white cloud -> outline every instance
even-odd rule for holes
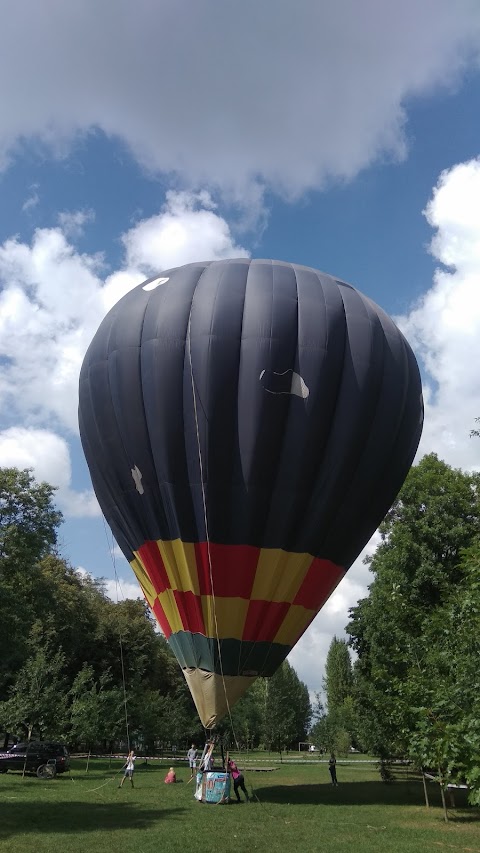
[[[138,599],[145,600],[141,589],[138,583],[119,580],[118,582],[115,580],[109,579],[105,581],[105,587],[107,595],[115,602],[120,602],[127,599]]]
[[[342,0],[329,4],[311,0],[281,5],[275,0],[245,0],[239,5],[204,0],[189,5],[187,15],[182,3],[118,0],[114,3],[62,3],[57,0],[29,4],[28,16],[20,3],[3,3],[0,37],[0,97],[2,104],[0,155],[5,165],[19,145],[33,140],[63,156],[74,137],[99,130],[124,142],[147,168],[180,176],[185,187],[219,186],[236,198],[251,199],[252,187],[265,184],[279,192],[296,193],[321,185],[329,175],[347,179],[379,155],[402,156],[405,149],[405,100],[453,83],[478,50],[480,7],[476,0],[404,0],[403,4],[378,0]],[[18,62],[18,34],[22,34],[22,62]]]
[[[424,214],[435,233],[431,243],[431,252],[442,265],[436,270],[432,286],[408,315],[396,319],[423,364],[425,402],[425,425],[417,459],[429,452],[435,452],[449,464],[468,470],[480,470],[480,440],[468,437],[475,418],[480,416],[480,158],[456,166],[441,175]],[[344,636],[344,628],[348,621],[348,611],[358,599],[366,595],[371,576],[362,561],[364,550],[289,657],[299,675],[314,690],[320,690],[327,652],[333,635]],[[370,552],[378,545],[379,537],[376,533],[366,550]]]
[[[418,304],[406,317],[400,318],[401,327],[421,358],[425,368],[424,390],[426,399],[425,426],[419,454],[434,451],[449,464],[466,469],[480,469],[480,441],[468,437],[475,420],[480,414],[480,158],[456,166],[441,175],[425,212],[428,222],[436,231],[431,244],[432,254],[450,269],[440,267],[436,270],[433,284]]]
[[[28,213],[33,209],[39,204],[40,198],[38,192],[38,184],[33,184],[30,188],[31,192],[25,201],[22,206],[22,211]]]
[[[89,210],[59,214],[62,227],[36,230],[30,245],[11,238],[0,246],[0,399],[3,458],[11,460],[0,464],[32,466],[38,476],[59,487],[58,502],[66,515],[90,516],[99,510],[92,492],[75,492],[70,487],[71,472],[68,448],[64,436],[77,433],[78,379],[84,353],[105,313],[118,299],[144,279],[152,269],[159,270],[198,259],[216,259],[247,254],[246,250],[235,244],[227,224],[215,211],[210,196],[205,193],[191,194],[170,192],[160,214],[137,224],[122,238],[125,246],[125,267],[103,279],[104,263],[102,256],[80,254],[66,237],[74,238],[93,215]]]
[[[106,311],[124,294],[143,280],[151,269],[159,270],[198,259],[217,259],[248,254],[245,249],[235,244],[227,224],[214,210],[208,194],[170,193],[160,214],[137,224],[123,236],[126,254],[124,267],[102,281],[103,257],[79,254],[60,228],[37,229],[30,245],[11,238],[0,246],[0,404],[10,420],[9,426],[20,422],[37,427],[52,426],[72,432],[77,432],[78,377],[83,356]],[[63,214],[62,221],[70,233],[90,219],[91,213]]]
[[[480,158],[456,166],[441,175],[425,211],[425,215],[434,232],[430,250],[442,265],[436,270],[433,283],[418,304],[408,315],[396,319],[422,363],[425,400],[425,425],[417,459],[429,452],[435,452],[449,464],[468,470],[480,470],[480,440],[468,436],[476,418],[480,415]],[[319,690],[329,645],[333,634],[343,637],[348,618],[348,609],[366,595],[371,576],[362,562],[362,553],[289,658],[302,678],[315,690]],[[378,543],[378,533],[367,547],[371,552]]]
[[[159,215],[140,222],[123,237],[126,253],[127,267],[139,268],[149,274],[176,266],[180,263],[186,263],[214,258],[218,259],[249,256],[248,250],[234,244],[228,223],[214,212],[215,206],[209,194],[205,192],[197,193],[178,192],[168,191],[166,197],[166,203]]]
[[[70,430],[76,430],[76,408],[78,376],[81,359],[102,316],[101,282],[97,274],[100,270],[99,258],[78,255],[59,229],[41,229],[36,231],[31,246],[14,239],[7,240],[0,248],[0,356],[5,360],[0,369],[0,402],[3,410],[12,421],[29,422],[37,426],[50,425],[51,419]]]
[[[61,231],[67,237],[74,239],[74,240],[83,235],[85,225],[91,223],[95,220],[95,212],[89,208],[85,210],[71,211],[63,211],[58,214],[58,220]]]
[[[138,583],[134,582],[124,581],[117,577],[117,579],[104,579],[105,592],[110,599],[116,603],[129,599],[144,599],[142,591]],[[81,578],[92,578],[92,574],[79,565],[75,570]]]
[[[36,480],[40,482],[45,481],[56,488],[55,502],[64,513],[71,517],[92,517],[101,514],[95,497],[90,490],[79,492],[71,488],[71,467],[69,447],[65,439],[54,433],[45,429],[29,429],[22,427],[12,427],[0,432],[0,467],[32,468]]]

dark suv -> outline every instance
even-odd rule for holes
[[[69,753],[66,747],[60,743],[31,741],[30,743],[17,743],[6,752],[0,754],[0,773],[4,773],[8,770],[15,770],[36,772],[39,777],[46,777],[67,771],[70,766]]]

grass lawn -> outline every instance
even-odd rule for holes
[[[330,786],[327,764],[310,761],[305,764],[281,764],[274,755],[268,765],[279,769],[269,772],[246,771],[247,788],[255,793],[251,804],[207,805],[195,801],[185,762],[176,767],[179,784],[166,786],[163,781],[169,762],[151,762],[146,768],[138,758],[134,790],[128,781],[118,790],[120,762],[92,761],[86,776],[84,760],[72,760],[72,772],[47,782],[11,772],[0,776],[0,852],[21,853],[56,851],[60,853],[123,851],[150,853],[182,851],[200,853],[216,849],[230,853],[266,851],[349,853],[418,853],[425,851],[480,853],[480,811],[466,807],[465,797],[457,797],[457,810],[448,812],[452,820],[445,824],[437,785],[429,785],[431,808],[425,809],[421,781],[401,769],[394,783],[383,785],[375,766],[358,762],[337,766],[338,787]],[[255,766],[255,756],[250,755],[250,766]]]

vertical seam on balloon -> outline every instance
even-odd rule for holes
[[[211,375],[211,371],[209,370],[210,356],[212,341],[214,324],[215,310],[216,305],[221,282],[225,274],[225,269],[222,269],[218,280],[216,286],[210,318],[210,325],[208,337],[207,352],[207,357],[206,361],[207,365],[206,374],[207,382],[205,391],[206,399],[205,405],[203,408],[205,420],[208,424],[208,419],[207,415],[210,390]],[[205,443],[207,455],[206,464],[206,475],[208,480],[209,454],[208,435]],[[193,298],[192,300],[192,309],[193,307]],[[193,365],[192,367],[192,376],[193,374]]]
[[[223,667],[221,643],[218,634],[218,626],[215,605],[215,597],[213,579],[213,568],[211,555],[207,509],[206,496],[203,479],[203,466],[197,412],[195,387],[192,358],[191,349],[191,321],[195,290],[192,299],[187,327],[187,340],[190,370],[191,376],[191,385],[194,410],[197,441],[198,457],[200,469],[201,489],[204,513],[204,522],[205,526],[207,550],[209,566],[211,591],[213,602],[213,609],[217,646],[223,687],[232,730],[235,738],[235,733],[227,691]]]
[[[270,322],[269,347],[269,357],[268,362],[271,363],[272,336],[273,328],[273,316],[274,294],[274,265],[270,259],[271,279],[272,283],[271,296],[271,306],[270,313],[271,317]],[[251,656],[253,649],[250,647],[247,653],[247,655],[243,663],[243,669],[245,669]],[[262,540],[261,547],[264,545]],[[258,569],[258,560],[257,562],[257,571]],[[248,274],[247,276],[247,282],[248,280]],[[252,600],[250,596],[250,601]]]
[[[329,527],[333,520],[338,514],[339,510],[344,503],[344,499],[337,500],[329,513],[328,520]],[[349,327],[343,291],[341,289],[342,302],[344,310],[345,324],[345,344],[350,341]],[[368,309],[368,305],[358,291],[353,291],[363,307],[369,323],[370,329],[372,329],[371,316]],[[378,387],[382,384],[379,381],[376,391],[376,405],[369,407],[370,411],[376,412],[378,401]],[[371,358],[373,343],[373,336],[371,333],[369,346],[370,364],[372,360]],[[354,457],[355,463],[355,470],[358,466],[359,460],[357,452]],[[371,427],[372,419],[370,416],[369,423],[369,427]],[[349,483],[354,479],[350,476]],[[342,369],[342,381],[344,371]],[[340,383],[339,392],[341,386],[343,382]],[[361,462],[361,453],[360,460]],[[338,393],[337,398],[338,401]]]
[[[239,349],[238,353],[239,357],[239,366],[237,384],[237,394],[236,417],[236,421],[238,434],[240,433],[239,426],[239,395],[240,379],[242,367],[243,339],[243,335],[245,316],[245,312],[247,292],[248,282],[252,265],[252,261],[250,259],[246,267],[247,270],[245,278],[244,291],[243,306],[240,330],[239,343]],[[243,638],[241,638],[238,654],[237,669],[237,675],[240,675],[240,669],[242,658],[243,642]]]
[[[409,389],[412,383],[411,371],[412,359],[417,372],[418,366],[415,361],[410,347],[404,336],[400,332],[400,338],[404,360],[406,381],[404,385],[404,394],[402,404],[402,412],[401,416],[398,420],[398,425],[394,440],[392,443],[390,458],[398,453],[398,440],[404,433],[403,424],[408,411]],[[406,447],[403,455],[403,459],[408,459],[410,464],[414,457],[421,436],[423,420],[423,415],[412,439]],[[420,382],[420,395],[422,394],[421,381]]]
[[[275,491],[276,484],[278,477],[278,473],[282,468],[282,461],[285,450],[285,441],[288,430],[289,422],[293,411],[292,398],[290,395],[288,403],[288,412],[283,422],[284,429],[280,451],[278,457],[278,470],[277,474],[272,485],[272,495]],[[297,317],[296,340],[296,344],[295,353],[298,358],[299,329],[298,292],[298,282],[296,270],[294,264],[289,265],[293,272],[295,285],[296,299],[296,313]],[[273,638],[268,647],[267,653],[264,660],[264,666],[266,666],[272,649]],[[271,600],[278,589],[280,584],[280,575],[272,591]],[[274,270],[272,276],[273,284],[275,280]],[[281,550],[284,551],[284,541]]]
[[[373,426],[377,420],[379,408],[382,401],[382,389],[384,385],[386,362],[384,357],[387,335],[381,316],[369,299],[358,293],[367,315],[371,330],[370,341],[370,363],[373,363],[373,352],[375,335],[374,330],[381,331],[382,369],[376,381],[376,386],[373,390],[375,393],[374,400],[368,408],[369,419],[368,424],[368,431],[365,427],[365,436],[371,435]],[[397,436],[402,433],[400,428],[403,417],[407,395],[407,384],[404,391],[400,410],[402,414],[398,420],[394,438],[391,443],[390,452],[385,456],[383,470],[389,463],[395,450]],[[365,451],[368,444],[368,436],[363,442],[360,454],[355,456],[354,463],[349,481],[350,492],[354,485],[365,456]],[[339,503],[332,518],[337,520],[348,500],[348,496]],[[403,336],[399,335],[403,353],[404,343]],[[370,496],[374,488],[372,483],[369,493]],[[376,484],[381,472],[377,472]],[[367,500],[367,494],[364,499]]]
[[[88,376],[87,381],[90,415],[95,425],[96,440],[99,446],[104,450],[104,444],[98,424],[98,420],[93,402],[91,377],[92,369],[92,364],[89,360],[88,369]],[[108,374],[108,347],[111,334],[111,325],[110,328],[107,340],[106,353],[103,359],[105,362],[107,369],[107,376]],[[111,489],[107,487],[107,491],[109,498],[109,503],[113,504]],[[102,475],[102,480],[105,485],[107,485],[107,481],[104,475]],[[91,447],[91,440],[87,441],[89,447]]]
[[[184,358],[184,368],[187,355],[187,350],[188,338],[194,299],[201,280],[211,264],[209,263],[203,267],[200,274],[197,279],[191,297],[190,305],[185,335]],[[191,631],[185,630],[185,638],[191,649],[191,656],[192,661],[198,662],[198,654],[196,650],[196,645]],[[182,422],[183,434],[185,437],[185,407],[182,405]],[[206,420],[206,414],[201,400],[200,404]],[[195,518],[197,529],[197,539],[199,539],[198,534],[198,522]],[[196,559],[197,577],[198,581],[198,565]],[[214,667],[213,656],[212,658],[212,670]],[[188,465],[186,460],[187,476],[188,474]],[[186,448],[185,449],[185,458],[187,457]],[[193,377],[191,374],[191,380],[193,383]]]
[[[335,399],[331,406],[331,416],[327,433],[323,445],[322,454],[318,462],[317,473],[325,470],[329,456],[329,447],[334,429],[337,407],[340,393],[343,383],[345,368],[345,354],[348,343],[348,332],[345,302],[343,296],[342,288],[335,279],[336,286],[340,297],[342,308],[344,338],[341,368],[337,379],[337,383],[335,391]],[[305,507],[304,516],[308,519],[306,527],[307,531],[311,525],[311,518],[313,501],[316,499],[321,480],[320,482],[317,476],[314,480],[314,486],[309,498]],[[323,550],[326,535],[325,532],[325,524],[322,524],[322,537],[319,541],[314,556],[319,556]],[[317,271],[317,277],[325,302],[326,324],[327,326],[327,312],[325,296],[325,289],[320,275]]]
[[[326,460],[328,456],[327,450],[330,444],[338,399],[342,382],[344,360],[347,341],[345,307],[340,286],[335,278],[333,289],[338,296],[338,303],[342,305],[342,312],[343,344],[342,353],[338,360],[341,364],[334,392],[334,397],[330,404],[328,412],[328,428],[325,432],[315,468],[311,475],[309,493],[303,506],[303,530],[309,530],[309,524],[308,520],[312,510],[312,500],[316,497],[320,471],[325,470]],[[327,364],[329,360],[328,347],[330,333],[328,304],[326,296],[326,290],[323,283],[323,274],[314,270],[316,280],[321,294],[326,335],[325,346],[325,356]],[[322,549],[323,538],[318,544],[314,556],[319,556]],[[339,306],[335,311],[339,313]]]
[[[155,539],[173,539],[180,536],[180,526],[176,506],[169,496],[167,502],[164,487],[166,480],[164,475],[161,479],[157,466],[156,455],[153,450],[152,431],[155,436],[155,424],[152,425],[152,419],[145,405],[145,393],[147,386],[144,382],[144,362],[147,358],[147,344],[151,343],[152,352],[150,356],[151,368],[153,375],[155,365],[156,353],[155,345],[158,341],[158,332],[157,325],[150,338],[144,340],[144,330],[147,312],[152,311],[157,319],[162,310],[163,294],[169,292],[163,286],[150,292],[146,306],[142,323],[141,336],[140,379],[141,384],[145,429],[148,440],[148,450],[151,461],[156,487],[154,514],[156,518],[162,513],[166,535],[155,536]],[[158,525],[157,534],[162,530]],[[183,425],[183,410],[182,412],[182,427]],[[172,273],[178,268],[173,268]],[[168,513],[165,507],[168,506]],[[153,279],[158,278],[158,274]]]
[[[288,432],[291,419],[294,415],[294,405],[300,402],[290,395],[288,401],[288,411],[283,422],[284,429],[282,439],[278,460],[277,474],[273,483],[272,494],[275,492],[277,486],[278,478],[283,467],[283,462],[285,451],[285,443]],[[296,301],[296,332],[295,355],[295,363],[298,359],[298,368],[299,366],[299,309],[298,311],[299,300],[297,270],[293,264],[289,264],[294,276]],[[282,550],[289,550],[287,544],[284,539],[281,546]]]
[[[123,450],[124,457],[128,465],[130,464],[129,460],[129,456],[119,424],[119,420],[113,398],[111,380],[110,374],[111,358],[112,353],[118,351],[118,347],[114,350],[110,351],[110,341],[112,336],[115,323],[113,321],[109,328],[105,349],[106,379],[108,393],[115,422],[116,431]],[[98,426],[98,420],[94,413],[94,408],[91,403],[91,410],[94,420],[99,444],[104,451],[104,444],[101,432]],[[89,388],[89,395],[91,400],[91,384],[89,380],[88,386]],[[142,322],[142,329],[147,303],[148,305],[148,298],[144,308],[144,316]],[[91,365],[89,365],[89,377],[91,370]],[[116,480],[119,482],[118,474],[116,474]],[[109,494],[112,494],[109,488]],[[138,349],[140,352],[140,345]]]

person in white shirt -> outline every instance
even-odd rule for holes
[[[192,779],[194,775],[196,767],[196,761],[197,751],[193,743],[187,753],[187,759],[189,763],[190,771],[191,774],[190,779]]]
[[[128,755],[127,760],[124,766],[124,775],[121,783],[119,786],[120,789],[123,785],[126,779],[129,778],[131,783],[131,787],[134,787],[133,779],[134,769],[134,764],[136,757],[133,750],[131,750]]]

